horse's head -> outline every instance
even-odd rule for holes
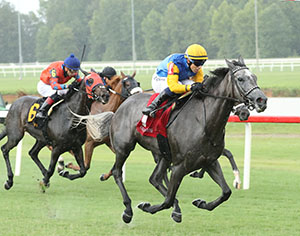
[[[239,57],[238,61],[230,61],[226,59],[225,60],[228,66],[231,73],[231,78],[233,82],[234,86],[234,93],[235,97],[251,107],[256,109],[257,112],[262,112],[266,109],[267,105],[267,98],[258,86],[257,83],[257,79],[256,75],[251,72],[246,66],[242,57]]]
[[[121,71],[122,85],[122,96],[125,98],[129,97],[131,95],[138,93],[142,93],[143,91],[141,87],[140,88],[140,83],[135,80],[134,78],[136,74],[136,72],[135,72],[130,76],[131,75],[126,75],[122,72]]]
[[[84,77],[84,81],[86,89],[86,92],[88,96],[88,98],[94,100],[99,101],[104,104],[105,104],[108,102],[109,98],[109,93],[104,85],[103,81],[102,80],[98,73],[92,71],[92,72],[87,75]]]

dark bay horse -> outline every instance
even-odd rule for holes
[[[130,97],[121,105],[112,118],[110,130],[110,136],[112,144],[116,154],[115,162],[111,171],[123,197],[123,204],[126,206],[122,216],[124,223],[129,223],[133,215],[130,198],[122,180],[122,168],[127,158],[137,143],[146,149],[151,151],[154,157],[158,160],[155,168],[149,180],[152,185],[165,197],[165,201],[161,204],[155,205],[148,203],[141,203],[138,207],[144,211],[153,214],[177,204],[176,194],[184,176],[203,167],[210,176],[222,189],[222,195],[213,201],[209,202],[199,199],[193,201],[194,205],[199,208],[212,210],[230,197],[231,191],[224,178],[218,159],[224,149],[224,144],[225,128],[231,111],[234,105],[241,103],[245,103],[250,105],[255,108],[257,112],[261,112],[265,110],[267,105],[267,98],[257,85],[257,78],[246,66],[241,56],[238,61],[232,61],[226,60],[228,68],[219,68],[212,72],[213,76],[205,82],[209,92],[204,96],[197,96],[197,93],[193,93],[191,99],[185,105],[180,113],[172,113],[170,119],[175,116],[178,116],[168,128],[167,132],[171,155],[172,160],[169,162],[162,156],[156,139],[151,137],[143,136],[136,130],[136,125],[141,118],[142,114],[142,110],[146,105],[151,95],[143,93]],[[169,166],[171,169],[170,181],[167,188],[161,183]],[[175,212],[172,213],[172,218],[177,222],[181,222],[181,213],[179,208],[175,208]]]
[[[111,79],[106,81],[106,86],[109,86],[110,93],[110,97],[108,103],[104,104],[97,102],[93,102],[91,109],[90,114],[93,115],[108,111],[115,112],[121,104],[127,98],[132,95],[136,93],[141,93],[142,90],[139,84],[134,78],[136,74],[135,72],[130,76],[125,74],[121,71],[121,76],[117,75],[113,76]],[[84,149],[84,161],[86,170],[90,169],[90,165],[93,153],[94,148],[105,143],[111,150],[111,146],[109,136],[105,137],[100,141],[96,139],[87,131],[87,138],[85,142]],[[66,166],[74,170],[78,170],[81,168],[77,165],[73,165],[72,163],[68,163]],[[62,166],[64,165],[60,166],[60,170],[64,167]]]
[[[83,160],[83,153],[81,147],[86,138],[86,126],[80,126],[74,127],[73,122],[74,117],[71,112],[83,115],[87,115],[93,100],[97,100],[103,103],[107,103],[109,99],[109,94],[101,79],[97,73],[92,72],[83,79],[81,83],[73,82],[76,87],[68,92],[65,97],[65,101],[59,105],[55,111],[53,111],[47,124],[45,133],[40,129],[35,128],[32,122],[28,123],[28,118],[29,110],[32,105],[39,97],[25,96],[18,99],[12,104],[7,115],[6,126],[0,135],[0,140],[7,136],[7,142],[1,148],[6,163],[8,179],[4,186],[8,191],[13,185],[13,174],[9,158],[9,153],[19,142],[23,138],[25,131],[35,138],[36,142],[29,152],[29,154],[41,171],[44,177],[41,183],[43,187],[48,187],[50,178],[53,174],[59,155],[70,150],[74,153],[77,162],[80,167],[80,172],[74,175],[68,174],[63,176],[72,180],[76,178],[83,177],[86,173]],[[52,147],[50,164],[48,170],[44,166],[38,158],[38,154],[43,147],[48,145]],[[30,111],[34,113],[37,111]]]

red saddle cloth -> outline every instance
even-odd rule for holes
[[[136,126],[137,131],[144,136],[156,137],[159,134],[164,135],[162,136],[167,137],[166,125],[167,125],[170,115],[172,107],[173,106],[169,106],[164,112],[164,109],[161,109],[156,112],[154,118],[149,116],[148,116],[145,127],[142,121],[144,116],[143,114],[143,116]],[[154,93],[150,98],[146,106],[150,105],[153,100],[157,97],[159,93]],[[163,106],[168,102],[166,101],[161,104],[161,106]]]

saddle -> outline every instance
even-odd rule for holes
[[[38,113],[41,106],[47,98],[48,97],[43,97],[38,99],[30,106],[27,117],[27,121],[28,123],[32,123],[34,127],[38,129],[42,129],[49,120],[52,113],[57,106],[65,100],[63,99],[62,99],[52,105],[48,111],[47,116],[45,119],[36,119],[36,114]]]
[[[171,161],[171,155],[168,141],[167,132],[167,127],[174,121],[184,105],[188,100],[190,98],[191,92],[188,92],[179,97],[174,99],[170,101],[164,101],[161,105],[157,110],[154,118],[152,117],[143,115],[141,119],[136,126],[137,131],[142,135],[145,136],[153,137],[157,139],[159,148],[164,157],[169,161]],[[158,93],[151,95],[147,105],[151,104],[151,103],[158,95]],[[177,112],[177,113],[172,120],[168,119],[170,118],[171,113]]]

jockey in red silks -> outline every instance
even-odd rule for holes
[[[64,83],[68,82],[71,78],[75,78],[79,82],[83,79],[79,77],[78,71],[80,67],[80,61],[72,54],[63,61],[59,61],[51,63],[47,68],[42,71],[39,82],[37,86],[37,89],[40,95],[47,98],[41,107],[39,111],[35,117],[43,119],[47,116],[47,112],[53,103],[57,102],[61,99],[61,95],[65,94],[73,87]]]
[[[163,102],[171,97],[177,96],[189,91],[196,91],[202,89],[203,76],[203,72],[202,67],[208,58],[205,48],[198,44],[192,44],[187,48],[185,53],[177,54],[173,54],[165,58],[158,66],[152,78],[152,87],[155,92],[160,94],[155,98],[151,104],[142,111],[143,114],[148,116],[149,115],[154,116],[153,111],[159,107]]]

